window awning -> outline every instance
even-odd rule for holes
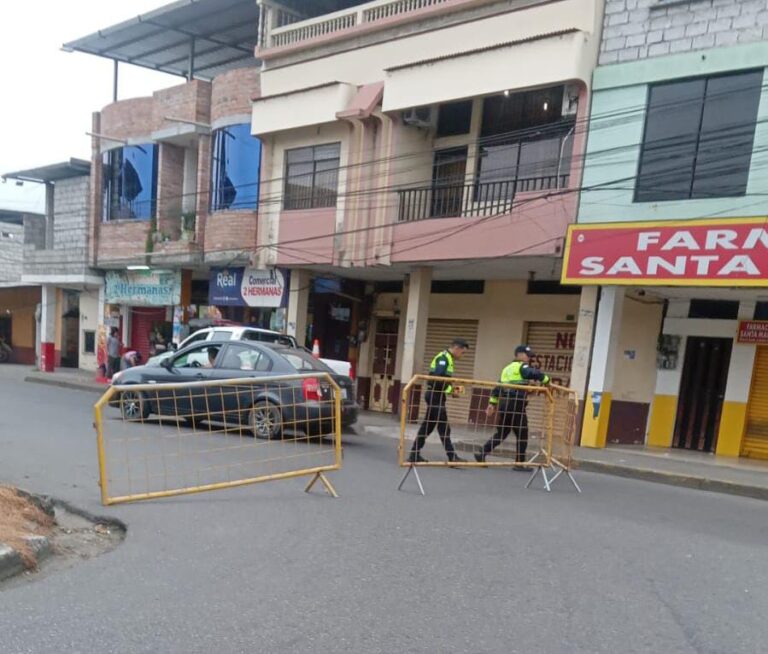
[[[589,83],[591,72],[589,53],[584,47],[583,32],[573,28],[551,33],[541,34],[489,47],[411,63],[386,70],[383,111],[400,110],[500,92],[507,89],[513,90],[578,80]]]
[[[259,8],[255,0],[179,0],[170,4],[65,44],[63,50],[82,52],[167,73],[202,79],[210,79],[221,73],[234,68],[258,65],[254,55],[258,32]],[[190,76],[190,62],[194,64]]]

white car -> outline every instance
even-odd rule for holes
[[[294,337],[270,330],[253,327],[227,325],[210,327],[196,331],[178,345],[179,350],[195,343],[210,340],[239,340],[281,344],[292,348],[307,349],[300,347]],[[351,377],[351,364],[345,361],[321,358],[320,360],[328,366],[337,374]],[[168,351],[150,358],[145,365],[152,366],[157,366],[165,359],[173,355],[175,351]],[[206,365],[207,361],[200,360],[200,365]]]

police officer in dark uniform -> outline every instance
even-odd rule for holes
[[[528,424],[526,410],[528,394],[521,390],[497,386],[492,391],[486,415],[491,418],[498,412],[496,432],[475,455],[476,461],[483,462],[490,453],[507,438],[513,428],[517,437],[516,450],[516,469],[526,469],[520,465],[525,462],[528,439]],[[515,360],[503,369],[500,379],[501,384],[525,385],[535,381],[547,384],[551,381],[549,376],[529,365],[533,353],[530,347],[520,344],[515,350]]]
[[[427,462],[420,454],[427,438],[436,427],[440,438],[450,462],[464,462],[456,453],[450,437],[450,428],[445,403],[448,395],[454,393],[454,386],[448,381],[428,381],[425,396],[427,408],[425,418],[418,431],[408,459],[410,463]],[[438,353],[432,360],[429,371],[429,376],[440,377],[451,377],[454,372],[454,364],[456,359],[460,359],[469,347],[467,341],[456,337],[449,348]]]

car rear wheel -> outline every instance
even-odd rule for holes
[[[280,409],[275,405],[267,401],[262,400],[256,403],[251,410],[251,426],[254,436],[261,439],[275,440],[282,437],[283,422]]]
[[[145,420],[150,414],[148,403],[141,392],[137,391],[123,391],[120,400],[120,406],[123,419],[127,421],[134,421]]]

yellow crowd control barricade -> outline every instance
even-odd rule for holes
[[[328,373],[280,375],[169,384],[112,385],[95,405],[95,421],[102,502],[106,505],[235,487],[260,482],[311,475],[306,492],[319,480],[331,496],[338,497],[325,473],[341,468],[342,390]]]
[[[531,472],[526,488],[530,487],[537,475],[541,475],[545,489],[549,491],[554,480],[564,473],[575,483],[570,472],[571,453],[577,408],[575,393],[565,388],[537,384],[515,385],[483,380],[433,377],[417,374],[402,390],[400,421],[399,465],[406,469],[397,488],[401,489],[412,473],[423,496],[424,488],[417,469],[424,467],[457,467],[472,468],[505,467]],[[432,445],[424,449],[426,439],[431,443],[441,443],[444,451],[440,452]]]

